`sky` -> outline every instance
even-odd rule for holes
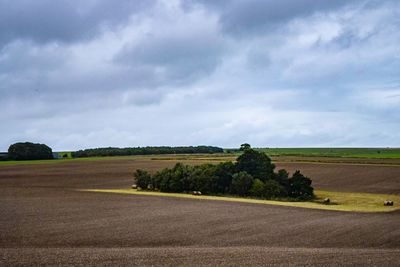
[[[141,1],[77,0],[0,0],[0,151],[6,151],[11,143],[25,141],[47,144],[56,151],[112,146],[117,147],[147,146],[212,145],[223,147],[239,147],[244,141],[256,147],[400,147],[400,1],[393,0],[242,0],[145,0]]]

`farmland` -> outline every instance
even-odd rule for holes
[[[356,264],[395,265],[399,260],[400,250],[399,211],[384,213],[361,213],[306,209],[291,207],[220,201],[173,198],[158,196],[100,193],[79,191],[85,189],[128,189],[132,183],[132,173],[138,168],[154,171],[167,167],[171,167],[178,161],[191,165],[235,159],[231,156],[221,155],[141,156],[55,160],[32,164],[28,162],[0,165],[0,265],[102,265],[119,264],[142,265],[214,265],[218,264],[255,265],[269,264],[330,265]],[[273,158],[278,168],[285,168],[291,172],[298,169],[313,179],[313,185],[317,190],[400,195],[400,161],[396,159],[348,159],[317,157],[281,156]]]
[[[291,156],[314,157],[332,157],[355,158],[387,158],[400,159],[400,148],[258,148],[256,149],[266,153],[270,156]],[[226,149],[225,152],[235,152],[235,149]]]

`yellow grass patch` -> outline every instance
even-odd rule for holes
[[[383,194],[359,193],[336,192],[317,190],[315,192],[317,199],[312,201],[302,202],[281,201],[271,200],[264,200],[248,198],[217,196],[208,196],[204,195],[200,196],[195,196],[190,194],[178,193],[167,193],[151,191],[139,191],[135,189],[84,189],[79,191],[107,193],[130,194],[136,195],[153,196],[184,198],[202,200],[210,200],[234,202],[273,205],[306,208],[328,210],[354,212],[389,212],[399,209],[400,196]],[[383,203],[386,200],[390,200],[394,201],[394,206],[384,206]],[[332,204],[323,204],[322,201],[325,198],[330,198]]]

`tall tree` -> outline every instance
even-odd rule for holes
[[[264,182],[267,180],[271,179],[274,171],[275,165],[271,163],[271,159],[263,152],[259,152],[253,149],[247,149],[237,158],[236,167],[238,172],[245,171],[253,177],[259,179]]]
[[[290,197],[299,198],[297,199],[305,200],[310,199],[314,197],[313,187],[311,186],[312,182],[313,181],[309,178],[305,176],[298,170],[292,175],[292,176],[289,180],[289,185],[290,187],[288,191]]]
[[[240,151],[244,151],[251,148],[250,144],[246,143],[242,144],[241,143],[240,150]]]

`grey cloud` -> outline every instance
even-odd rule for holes
[[[398,1],[370,1],[361,8],[362,1],[349,1],[353,6],[346,6],[347,1],[268,1],[185,1],[182,6],[165,1],[148,8],[148,1],[14,1],[0,0],[0,88],[1,124],[5,126],[0,133],[0,150],[6,150],[12,142],[27,140],[46,143],[56,150],[103,146],[170,145],[206,144],[233,147],[247,141],[255,146],[350,146],[399,145],[399,46]],[[244,35],[251,38],[231,38]],[[137,16],[129,21],[130,14]]]
[[[43,72],[59,68],[66,60],[67,55],[63,49],[63,48],[57,46],[45,47],[35,47],[35,45],[30,42],[24,42],[16,41],[4,47],[0,52],[0,73],[4,75],[6,74],[19,75],[24,72],[34,70]]]
[[[356,2],[366,2],[361,0],[337,0],[333,1],[319,0],[248,0],[244,1],[240,0],[223,1],[201,0],[197,1],[189,0],[188,2],[192,4],[197,2],[207,7],[220,13],[220,21],[225,32],[238,37],[267,32],[275,29],[277,25],[299,17],[309,15],[321,11],[328,11]]]
[[[148,87],[154,85],[156,81],[151,80],[150,71],[140,67],[134,72],[130,69],[107,64],[107,62],[99,62],[104,65],[93,66],[93,68],[81,70],[79,64],[80,60],[76,58],[66,46],[52,44],[41,46],[35,43],[18,41],[10,44],[5,47],[0,54],[0,92],[2,96],[0,102],[4,104],[12,100],[16,102],[28,99],[52,102],[58,102],[60,107],[59,112],[68,108],[69,101],[78,102],[84,99],[94,99],[100,103],[104,102],[103,96],[109,94],[115,94],[147,86]],[[80,105],[77,109],[86,108],[88,105]],[[120,104],[119,99],[114,99],[116,105]],[[93,103],[90,101],[85,101],[85,103]],[[65,103],[66,108],[62,107]],[[19,103],[24,106],[26,104]]]
[[[97,35],[101,27],[117,25],[126,22],[131,14],[137,13],[152,5],[153,1],[133,1],[125,0],[117,1],[97,0],[93,1],[65,0],[37,0],[33,1],[29,0],[0,0],[0,46],[17,39],[26,39],[41,43],[56,41],[63,42],[72,42],[92,38]]]
[[[247,64],[250,69],[257,70],[264,69],[271,65],[271,61],[270,56],[267,52],[258,50],[257,49],[253,49],[249,51],[247,55]]]
[[[163,95],[165,93],[155,90],[131,90],[133,91],[128,91],[123,94],[122,99],[122,103],[126,105],[130,105],[132,104],[138,106],[147,106],[151,105],[158,104],[162,101]]]
[[[368,41],[368,37],[369,39],[372,35],[371,33],[369,36],[362,38],[358,37],[355,33],[350,31],[345,31],[347,32],[344,32],[339,36],[332,41],[332,43],[337,45],[339,49],[348,49],[352,46],[358,43],[359,44],[363,42],[364,41]]]
[[[188,32],[184,34],[177,34],[172,31],[168,35],[154,36],[148,36],[136,44],[130,45],[124,48],[115,58],[116,63],[129,67],[132,72],[145,71],[149,76],[146,78],[153,83],[156,82],[159,86],[175,84],[175,85],[189,83],[213,72],[219,63],[223,52],[223,43],[221,39],[213,33],[204,33]],[[145,81],[146,77],[142,77],[141,81]]]

